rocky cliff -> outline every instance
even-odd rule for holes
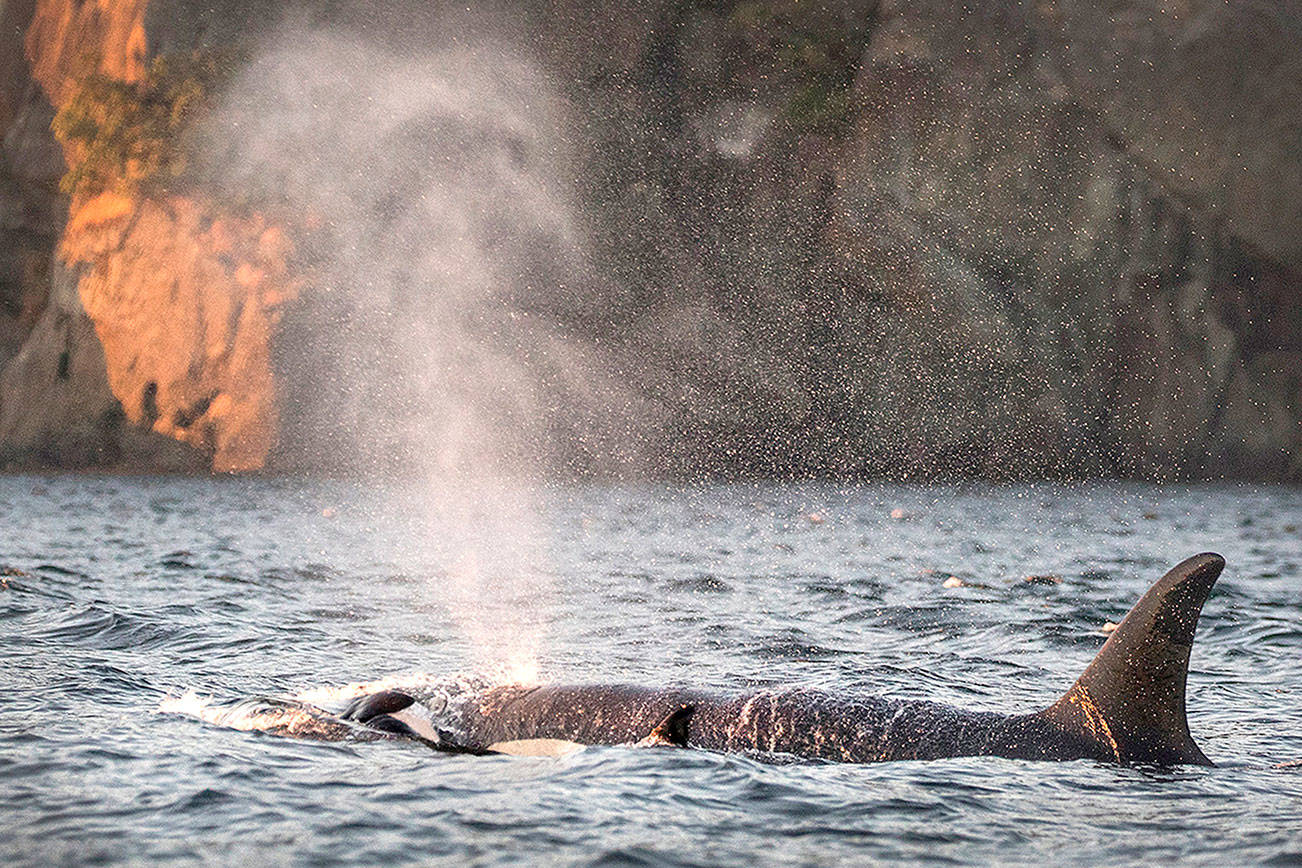
[[[642,2],[636,10],[574,0],[412,16],[398,4],[315,3],[280,19],[273,3],[3,1],[0,17],[0,457],[12,465],[334,469],[361,455],[367,466],[404,464],[427,452],[482,454],[483,432],[514,432],[497,452],[555,462],[568,471],[899,476],[1082,476],[1302,478],[1302,59],[1302,11],[1295,4],[996,2],[969,11],[942,2]],[[49,128],[80,76],[141,82],[152,56],[233,45],[247,57],[196,143],[192,169],[172,187],[65,197],[57,185],[71,160]],[[429,51],[453,32],[485,49]],[[312,67],[327,55],[344,73],[338,79]]]
[[[59,179],[80,157],[57,142],[50,128],[56,110],[72,99],[77,81],[96,74],[127,83],[140,83],[148,65],[146,18],[148,2],[129,3],[41,2],[0,6],[12,49],[19,33],[27,65],[13,63],[4,99],[6,135],[1,175],[6,183],[5,258],[0,263],[8,339],[0,347],[0,455],[12,463],[65,467],[114,466],[148,470],[211,469],[221,472],[264,468],[278,422],[276,383],[269,362],[277,309],[294,290],[285,272],[286,238],[262,221],[218,213],[201,198],[112,193],[72,196],[71,207],[58,190]]]
[[[714,331],[702,341],[710,378],[692,383],[708,393],[674,408],[704,443],[688,451],[778,471],[916,474],[1298,477],[1302,424],[1301,187],[1298,37],[1302,11],[1296,4],[1145,3],[953,4],[884,1],[807,6],[795,3],[663,4],[649,15],[546,30],[572,35],[559,54],[583,57],[584,99],[602,105],[592,130],[601,171],[589,194],[630,281],[659,298],[669,319],[707,298]],[[586,21],[584,10],[557,13]]]

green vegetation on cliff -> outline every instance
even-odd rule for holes
[[[94,71],[77,78],[70,97],[51,122],[53,131],[67,154],[69,168],[61,182],[61,189],[70,195],[87,196],[113,189],[127,193],[168,183],[182,175],[188,165],[182,134],[200,112],[227,65],[217,53],[197,52],[156,57],[141,82],[129,83]]]
[[[799,129],[817,130],[837,134],[843,131],[851,113],[850,90],[865,46],[872,17],[867,15],[853,26],[835,16],[826,20],[817,14],[809,15],[792,4],[744,0],[731,7],[728,16],[729,26],[757,56],[767,57],[793,84],[794,92],[786,108],[787,118]]]

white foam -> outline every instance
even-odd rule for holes
[[[383,677],[378,680],[347,683],[342,685],[324,685],[307,688],[295,694],[293,698],[298,701],[325,707],[342,704],[361,696],[384,690],[420,691],[446,683],[447,678],[440,678],[424,673],[410,673]]]
[[[536,667],[505,665],[488,674],[437,676],[422,672],[393,675],[374,680],[309,687],[281,700],[230,702],[219,702],[192,690],[162,699],[157,709],[161,713],[184,715],[214,725],[245,731],[261,731],[284,735],[332,740],[348,737],[353,728],[335,717],[348,702],[359,697],[385,690],[397,690],[412,694],[419,702],[409,713],[420,715],[419,726],[407,721],[418,733],[434,739],[427,731],[436,725],[452,727],[458,719],[455,709],[469,697],[496,686],[536,686]]]
[[[202,696],[192,691],[187,691],[180,696],[163,698],[156,710],[161,713],[175,714],[194,718],[213,725],[244,731],[259,731],[293,735],[315,735],[320,738],[321,720],[307,711],[290,707],[224,706],[216,703],[209,697]]]
[[[204,720],[209,719],[204,716],[212,711],[211,698],[201,696],[192,690],[188,690],[180,696],[170,696],[163,699],[157,708],[157,712],[189,716]]]
[[[384,690],[397,690],[412,693],[419,698],[433,693],[458,694],[482,689],[492,686],[512,686],[531,687],[539,684],[537,664],[531,661],[504,664],[485,673],[473,675],[438,676],[421,672],[392,675],[369,681],[352,682],[340,685],[324,685],[306,688],[293,695],[294,700],[322,707],[340,706],[355,698]]]

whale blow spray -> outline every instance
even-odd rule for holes
[[[540,482],[582,454],[609,455],[617,467],[636,460],[629,438],[618,435],[634,405],[595,346],[572,337],[563,324],[592,315],[602,302],[571,199],[564,102],[537,67],[513,49],[488,41],[431,47],[339,29],[295,26],[274,34],[234,80],[201,135],[210,182],[229,199],[253,202],[301,227],[303,257],[314,287],[286,316],[277,347],[279,373],[288,385],[282,423],[285,441],[348,472],[416,479],[425,515],[412,552],[432,572],[436,591],[465,629],[485,664],[527,675],[534,665],[550,578]]]

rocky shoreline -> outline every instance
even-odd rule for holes
[[[257,2],[4,0],[0,23],[0,467],[188,472],[398,472],[483,464],[559,475],[898,478],[1302,479],[1302,96],[1302,13],[1291,5],[1111,3],[993,4],[961,15],[944,2],[694,3],[487,5],[467,17],[415,16],[401,4],[313,3],[294,16]],[[155,58],[234,47],[243,57],[195,135],[187,173],[169,187],[68,195],[58,185],[78,156],[50,128],[86,74],[140,84]],[[430,49],[449,32],[467,34],[455,46]]]

